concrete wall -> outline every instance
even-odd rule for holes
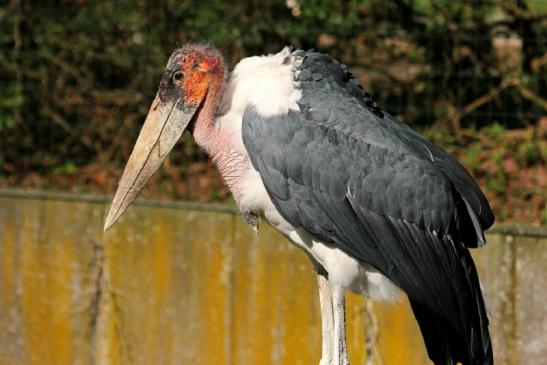
[[[101,198],[62,196],[54,197],[0,190],[0,365],[39,364],[43,365],[82,364],[190,364],[194,365],[231,364],[317,364],[320,356],[320,321],[315,276],[306,256],[263,223],[257,236],[238,216],[224,209],[212,210],[195,205],[169,204],[165,207],[139,205],[130,208],[122,220],[104,235],[102,225],[107,207]],[[547,241],[546,230],[499,227],[487,236],[489,243],[475,255],[491,306],[493,338],[497,364],[547,364],[547,287],[546,283]],[[350,354],[353,365],[372,364],[428,364],[420,334],[406,301],[390,305],[379,305],[350,294],[347,306]]]

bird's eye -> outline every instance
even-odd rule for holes
[[[183,79],[183,73],[181,71],[177,71],[173,74],[172,79],[172,80],[176,82],[177,81],[179,81]]]

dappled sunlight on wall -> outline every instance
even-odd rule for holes
[[[101,229],[107,205],[96,202],[26,199],[0,196],[0,364],[236,364],[318,364],[320,355],[321,335],[318,299],[314,272],[305,255],[263,223],[257,236],[236,213],[136,205],[105,235]],[[541,279],[547,262],[544,237],[525,237],[496,233],[488,236],[489,245],[475,254],[490,301],[493,323],[491,327],[497,364],[534,364],[547,354],[542,332],[545,327],[545,281]],[[406,300],[399,304],[377,305],[350,294],[347,306],[350,355],[353,364],[428,364],[421,337]]]

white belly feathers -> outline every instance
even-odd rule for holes
[[[262,212],[262,216],[275,228],[284,235],[290,239],[292,243],[306,251],[315,263],[319,265],[328,273],[329,283],[368,297],[380,301],[394,301],[400,298],[401,292],[399,288],[390,280],[385,276],[369,265],[361,262],[350,256],[338,248],[314,239],[311,234],[301,228],[296,228],[281,217],[277,210],[270,201],[271,209]]]

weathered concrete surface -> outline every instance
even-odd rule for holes
[[[257,236],[236,215],[230,213],[140,206],[131,207],[122,220],[104,235],[101,229],[107,206],[101,203],[16,198],[3,195],[0,199],[0,365],[25,364],[57,365],[68,364],[208,364],[317,364],[320,356],[320,321],[315,276],[306,256],[263,223]],[[547,237],[516,236],[505,234],[489,234],[487,247],[474,253],[490,302],[496,364],[537,364],[547,359],[547,296],[546,274],[547,260]],[[347,307],[351,364],[428,364],[420,334],[406,301],[392,305],[376,305],[350,294]]]

